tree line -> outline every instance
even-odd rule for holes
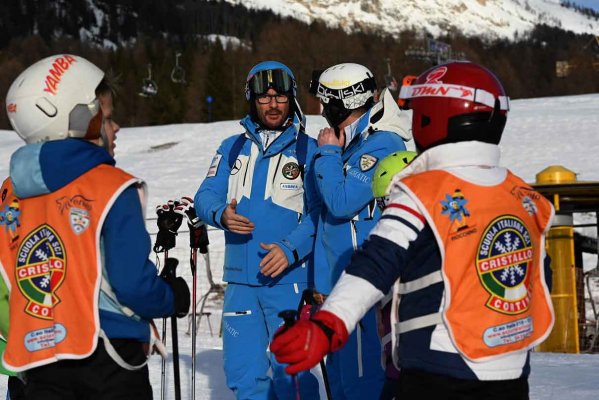
[[[7,18],[23,12],[36,14],[50,11],[34,6],[47,2],[32,0],[8,1],[7,13],[0,17],[0,76],[0,105],[5,109],[5,96],[10,84],[23,69],[40,58],[58,53],[73,53],[85,57],[106,71],[117,87],[116,119],[124,126],[139,126],[178,123],[190,123],[236,119],[242,117],[247,111],[244,89],[246,74],[257,62],[270,59],[278,60],[292,67],[298,81],[299,102],[306,111],[315,112],[307,92],[312,70],[343,62],[357,62],[370,67],[380,85],[384,85],[388,58],[392,73],[399,81],[406,74],[417,74],[433,64],[434,60],[418,58],[405,54],[410,49],[425,46],[430,37],[421,32],[407,31],[395,37],[363,33],[349,34],[340,29],[332,29],[318,22],[308,25],[298,21],[278,17],[265,11],[256,12],[218,2],[183,0],[168,2],[133,0],[94,2],[104,10],[104,21],[97,36],[88,40],[81,40],[81,25],[93,16],[73,8],[72,13],[81,12],[81,21],[69,24],[59,22],[69,13],[61,12],[58,16],[46,17],[43,24],[33,17],[6,25]],[[599,92],[599,76],[598,65],[599,43],[595,43],[592,35],[580,35],[547,26],[537,26],[533,31],[510,41],[466,37],[455,31],[434,39],[450,45],[453,53],[486,66],[495,71],[513,99]],[[148,77],[148,63],[158,88],[157,96],[139,97],[143,80]],[[172,82],[171,77],[177,53],[181,54],[178,65],[185,71],[185,83]],[[559,78],[556,73],[556,61],[567,61],[571,67],[570,75]],[[10,129],[6,113],[0,112],[0,129]],[[85,0],[66,2],[71,8],[80,6]],[[114,46],[100,45],[100,37],[109,40]],[[206,101],[209,96],[214,100],[211,104]]]

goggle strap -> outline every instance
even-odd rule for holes
[[[332,89],[326,86],[319,82],[317,86],[315,95],[320,98],[330,98],[335,99],[342,100],[348,97],[351,97],[357,94],[360,94],[376,90],[376,83],[374,77],[369,77],[351,86],[340,89]]]
[[[442,84],[423,84],[421,85],[402,86],[399,97],[401,99],[409,99],[429,97],[454,98],[473,102],[485,105],[494,109],[496,97],[491,93],[483,89],[478,89],[462,85]],[[509,97],[505,96],[499,96],[500,110],[509,110]]]

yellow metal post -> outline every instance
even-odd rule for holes
[[[578,313],[577,301],[575,264],[573,217],[572,213],[560,213],[560,195],[555,192],[553,199],[556,215],[551,228],[546,238],[546,250],[551,259],[552,278],[553,284],[551,295],[555,312],[555,324],[551,334],[538,348],[539,351],[552,352],[579,353]],[[576,175],[571,171],[559,166],[551,166],[536,175],[537,184],[555,184],[576,182]]]

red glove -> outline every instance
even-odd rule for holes
[[[284,370],[291,375],[311,368],[320,362],[326,354],[336,351],[348,341],[348,333],[343,321],[332,313],[325,311],[319,311],[309,320],[299,320],[290,328],[283,326],[278,330],[270,346],[270,350],[274,353],[278,362],[290,364]]]

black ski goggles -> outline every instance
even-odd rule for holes
[[[295,82],[293,77],[287,72],[281,69],[270,69],[256,72],[246,83],[246,98],[249,100],[261,95],[265,95],[270,88],[274,89],[277,93],[281,94],[294,95],[295,89]]]

